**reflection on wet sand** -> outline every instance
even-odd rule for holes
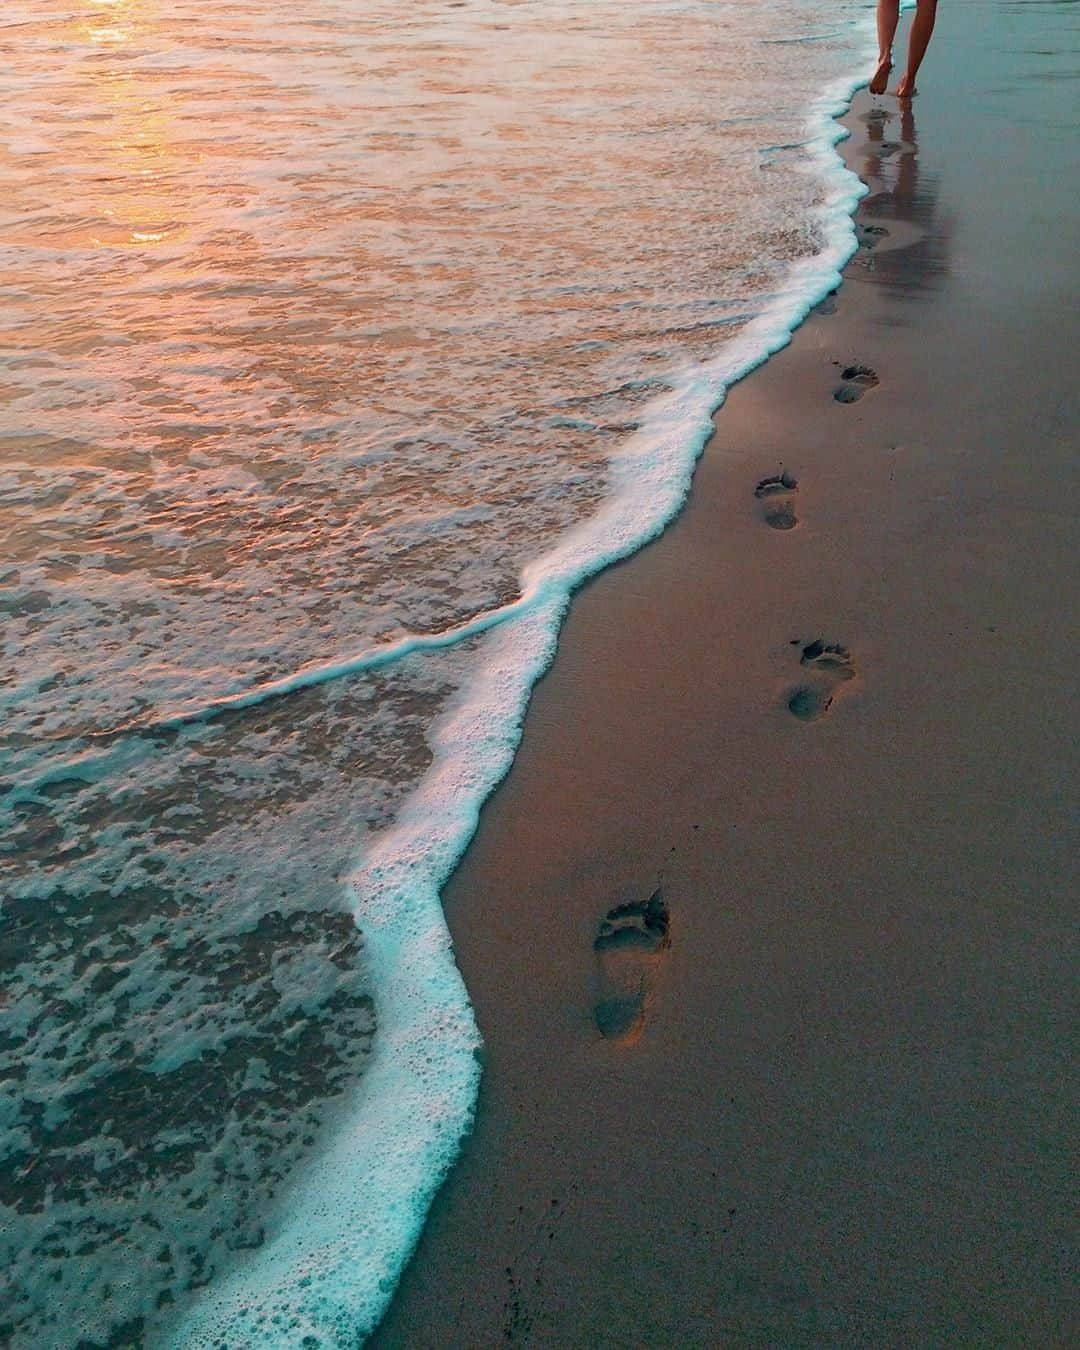
[[[864,116],[868,134],[859,173],[870,190],[859,210],[862,253],[852,264],[851,274],[855,279],[871,281],[888,289],[893,298],[910,298],[936,288],[947,274],[951,221],[939,211],[940,176],[920,170],[917,131],[913,105],[909,102],[899,104],[898,111],[877,106]]]

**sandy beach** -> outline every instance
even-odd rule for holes
[[[855,99],[843,155],[871,187],[857,217],[863,243],[837,296],[799,330],[791,346],[732,391],[701,462],[687,510],[658,542],[578,595],[553,668],[534,694],[521,751],[444,899],[461,966],[487,1046],[477,1128],[439,1199],[375,1346],[1066,1345],[1077,1333],[1070,1296],[1069,1067],[1075,838],[1069,827],[1076,619],[1073,585],[1076,304],[1075,110],[1059,41],[1066,25],[1037,6],[944,4],[921,95],[904,118],[894,97]],[[606,970],[594,943],[609,907],[646,900],[661,886],[671,940],[629,949],[647,993],[639,1036],[603,1038],[593,1015]],[[784,472],[797,487],[755,496],[758,481]],[[777,507],[798,526],[770,528]]]

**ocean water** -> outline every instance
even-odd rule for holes
[[[15,1346],[350,1346],[377,1322],[472,1117],[482,1048],[437,899],[490,790],[510,766],[530,688],[550,660],[570,594],[583,578],[655,535],[678,510],[723,390],[784,342],[850,254],[857,184],[838,164],[834,115],[869,68],[872,6],[864,0],[589,0],[314,0],[293,8],[266,0],[7,0],[0,18],[0,832],[3,1097],[0,1101],[0,1339]]]

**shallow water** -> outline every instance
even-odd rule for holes
[[[443,873],[468,838],[477,801],[513,747],[524,659],[541,668],[563,608],[558,598],[530,615],[535,632],[520,648],[491,633],[365,668],[364,656],[411,634],[435,636],[514,604],[537,562],[604,510],[636,539],[625,448],[650,436],[655,406],[724,354],[792,287],[792,265],[823,250],[829,188],[809,140],[807,111],[824,86],[865,63],[867,4],[814,5],[810,0],[451,4],[315,0],[299,14],[262,0],[217,9],[189,0],[9,0],[0,23],[0,288],[0,612],[3,616],[1,769],[6,1079],[0,1152],[3,1250],[14,1284],[1,1333],[18,1346],[158,1343],[222,1275],[313,1206],[304,1161],[376,1118],[360,1074],[393,1041],[395,940],[377,958],[352,917],[398,855],[417,866],[430,836]],[[438,920],[406,963],[449,1013],[427,1024],[423,1055],[440,1065],[440,1038],[468,1055],[476,1039]],[[371,1239],[383,1295],[422,1220],[429,1187],[380,1176],[398,1237]],[[452,1159],[476,1078],[428,1075],[420,1116],[440,1122],[439,1166]],[[686,474],[685,427],[669,417],[650,443],[650,473]],[[468,735],[455,730],[484,677],[494,692]],[[347,1340],[363,1322],[333,1314],[318,1335]],[[430,779],[438,746],[463,802]]]

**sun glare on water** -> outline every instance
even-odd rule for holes
[[[71,96],[65,105],[86,110],[69,143],[79,147],[78,163],[66,162],[60,181],[76,179],[78,218],[87,230],[68,234],[64,243],[97,247],[148,247],[182,236],[185,214],[180,181],[189,152],[173,140],[176,102],[175,92],[166,88],[152,58],[169,47],[157,0],[87,0],[84,12],[71,18],[61,39],[71,59],[65,74],[71,82]]]

